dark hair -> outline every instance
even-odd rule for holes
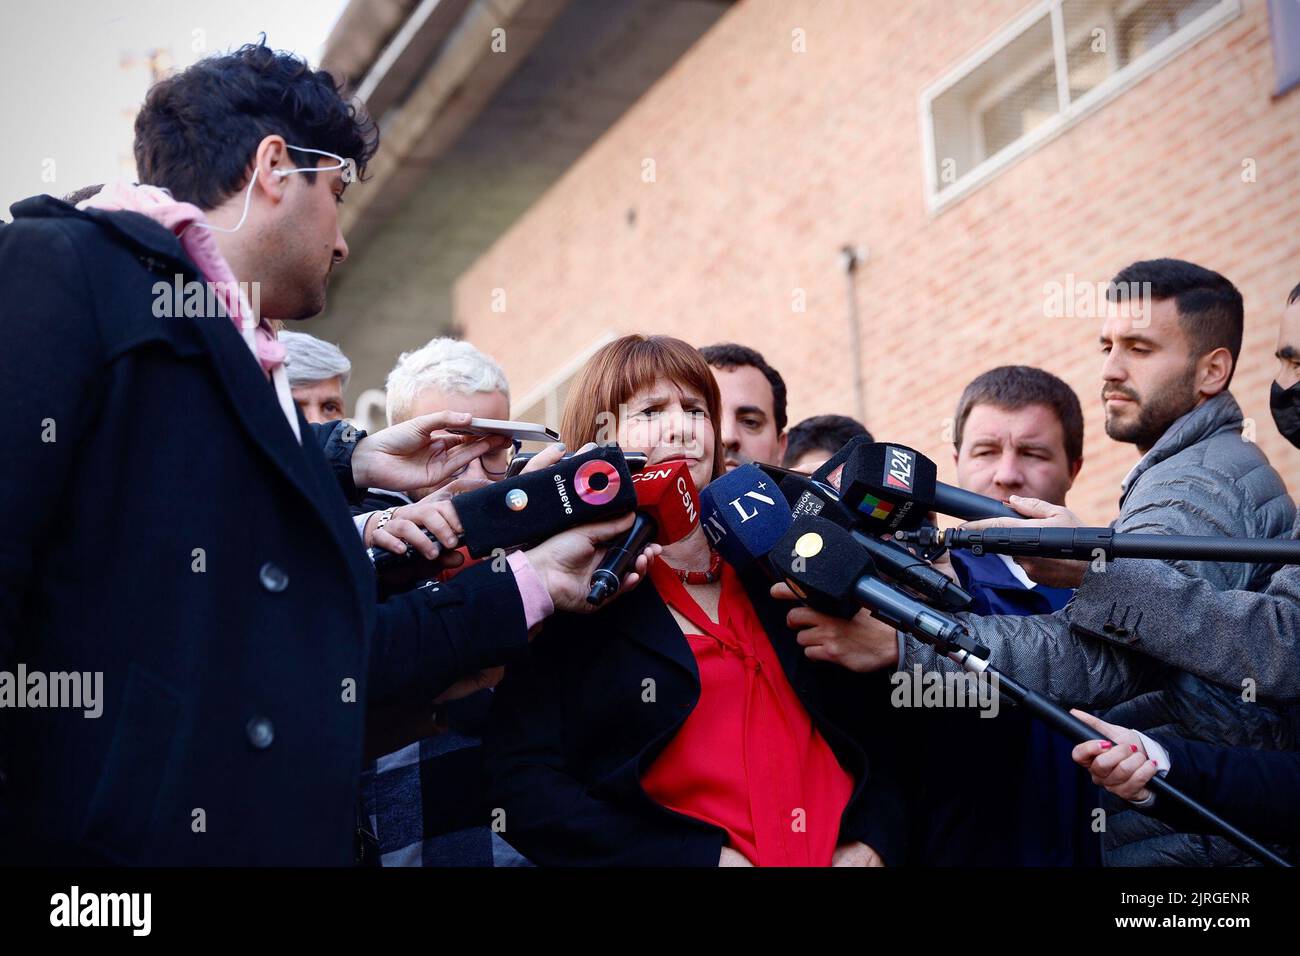
[[[1055,376],[1041,369],[1023,366],[1001,366],[983,373],[967,385],[958,403],[956,414],[955,448],[960,451],[965,423],[975,405],[987,404],[1010,410],[1016,410],[1032,405],[1045,405],[1053,410],[1062,426],[1066,458],[1072,464],[1081,459],[1083,454],[1084,420],[1078,396],[1070,386]]]
[[[1107,290],[1107,298],[1114,302],[1124,301],[1134,293],[1142,295],[1141,285],[1149,283],[1151,299],[1155,301],[1175,299],[1181,326],[1189,338],[1194,359],[1220,348],[1227,348],[1233,362],[1225,387],[1231,383],[1240,351],[1244,321],[1244,307],[1242,295],[1231,282],[1218,273],[1187,261],[1165,258],[1135,262],[1118,272]]]
[[[1297,285],[1290,293],[1287,302],[1288,306],[1295,303],[1300,297],[1300,284]]]
[[[765,361],[761,353],[748,347],[733,343],[722,343],[698,349],[708,364],[716,369],[729,370],[739,367],[753,367],[759,370],[769,382],[773,393],[773,408],[778,435],[785,430],[787,422],[787,403],[786,386],[780,374]]]
[[[847,416],[835,414],[826,414],[806,418],[791,428],[789,433],[786,453],[782,462],[783,467],[790,468],[810,451],[821,450],[835,454],[854,436],[865,435],[868,442],[874,441],[868,430],[856,420]]]
[[[94,184],[79,189],[62,197],[62,201],[74,206],[78,203],[97,195],[103,188],[103,184]]]
[[[280,134],[290,144],[331,152],[354,161],[359,179],[378,146],[378,129],[367,115],[345,100],[329,72],[313,70],[296,55],[267,48],[264,34],[259,44],[248,44],[231,53],[207,57],[181,72],[158,82],[150,89],[135,122],[134,154],[141,182],[168,189],[175,198],[211,210],[245,184],[258,145],[267,135]],[[303,166],[315,166],[322,157],[302,152]],[[314,182],[315,173],[306,173],[309,182]]]

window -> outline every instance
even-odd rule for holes
[[[1280,96],[1300,83],[1300,4],[1292,0],[1270,0],[1269,8],[1273,49],[1277,80],[1274,94]]]
[[[1011,163],[1239,13],[1240,0],[1041,0],[951,73],[922,93],[921,106],[928,205],[934,211],[974,188]]]

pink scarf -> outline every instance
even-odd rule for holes
[[[77,209],[95,208],[110,211],[126,210],[143,214],[178,236],[185,251],[210,282],[220,284],[216,287],[236,330],[242,334],[247,305],[238,291],[237,280],[219,249],[211,231],[205,228],[189,228],[196,223],[207,224],[206,216],[196,205],[175,200],[161,188],[145,185],[137,185],[118,180],[107,184],[96,196],[78,203]],[[284,363],[286,350],[265,318],[260,318],[254,330],[254,353],[268,378],[276,368]]]

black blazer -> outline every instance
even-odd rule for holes
[[[470,669],[500,663],[506,650],[526,644],[522,606],[512,576],[472,568],[454,581],[376,604],[374,579],[340,488],[359,498],[350,476],[350,449],[337,426],[315,431],[299,418],[305,443],[297,443],[271,388],[229,319],[155,316],[155,284],[201,278],[172,234],[138,213],[81,212],[48,196],[14,205],[15,221],[0,230],[0,401],[7,421],[0,479],[0,671],[101,672],[103,716],[87,719],[81,710],[0,708],[0,751],[8,766],[0,807],[0,855],[43,862],[347,864],[351,861],[366,703],[415,695],[430,699]]]
[[[698,668],[686,638],[649,580],[592,615],[556,615],[533,642],[523,663],[511,665],[498,689],[484,738],[489,801],[494,811],[504,810],[504,838],[538,865],[716,866],[726,833],[719,828],[671,811],[649,798],[639,778],[693,709],[700,695]],[[842,821],[840,842],[860,840],[877,850],[889,865],[899,863],[904,837],[902,802],[892,776],[887,674],[856,675],[836,666],[808,661],[784,621],[790,605],[770,598],[766,580],[747,574],[745,586],[791,684],[842,765],[855,776],[855,789]],[[654,680],[654,702],[644,701],[647,680]]]

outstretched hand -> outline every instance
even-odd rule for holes
[[[1073,709],[1070,713],[1108,738],[1082,742],[1073,748],[1071,756],[1076,763],[1090,772],[1093,783],[1102,786],[1117,797],[1133,802],[1143,802],[1152,794],[1145,786],[1157,772],[1156,762],[1149,757],[1138,734],[1133,730],[1106,722],[1081,710]]]
[[[1013,495],[1008,499],[1011,507],[1026,518],[1021,519],[1007,518],[991,518],[968,522],[961,525],[962,530],[975,531],[1004,527],[1015,528],[1024,527],[1065,528],[1081,527],[1082,523],[1069,509],[1040,499]],[[1068,559],[1015,556],[1014,560],[1021,566],[1030,579],[1045,586],[1071,589],[1078,587],[1088,566],[1087,562]]]
[[[394,425],[361,439],[352,456],[353,480],[358,487],[381,487],[389,490],[407,492],[417,489],[438,487],[450,480],[475,459],[509,443],[505,436],[469,436],[452,434],[446,429],[468,425],[472,417],[469,413],[451,412],[436,412]]]

